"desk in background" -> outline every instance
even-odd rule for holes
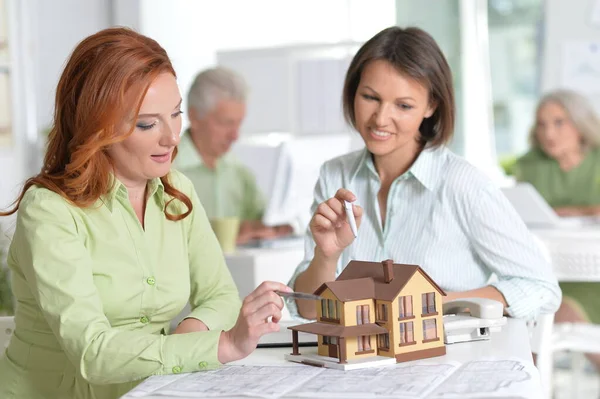
[[[293,273],[298,265],[304,257],[304,250],[303,246],[294,246],[296,247],[276,248],[240,248],[234,253],[225,255],[225,260],[234,280],[239,292],[240,298],[244,298],[249,294],[265,280],[276,281],[287,284]],[[171,330],[174,330],[179,322],[190,313],[189,303],[176,318],[171,322]],[[283,320],[290,319],[289,313],[286,306],[283,311]]]

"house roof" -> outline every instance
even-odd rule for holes
[[[384,279],[384,268],[382,262],[351,261],[335,281],[322,284],[315,292],[316,295],[320,295],[328,287],[336,297],[341,301],[345,302],[370,298],[381,300],[390,301],[394,300],[407,283],[413,276],[417,272],[421,273],[441,295],[447,295],[418,265],[398,264],[392,264],[394,278],[387,284]]]
[[[353,300],[370,299],[375,298],[375,288],[374,279],[368,277],[351,280],[338,280],[322,284],[315,292],[316,295],[320,295],[328,287],[339,300],[344,302]]]
[[[326,336],[339,337],[360,336],[364,335],[385,334],[390,332],[388,330],[374,323],[365,324],[353,326],[345,326],[337,324],[318,322],[314,322],[312,323],[302,324],[294,326],[288,327],[288,329],[303,332]]]

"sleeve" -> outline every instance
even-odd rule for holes
[[[541,313],[554,313],[559,307],[561,300],[561,292],[549,260],[545,259],[542,250],[513,207],[499,189],[490,186],[483,190],[477,190],[469,202],[473,205],[467,214],[471,241],[479,258],[499,279],[491,284],[502,293],[507,302],[509,315],[517,318],[530,319]]]
[[[94,283],[91,258],[84,244],[84,237],[78,230],[77,217],[68,207],[66,201],[56,194],[43,190],[34,190],[25,195],[20,207],[14,241],[18,269],[23,275],[42,313],[68,358],[77,369],[84,379],[93,384],[111,384],[137,380],[153,375],[188,372],[219,365],[217,354],[220,330],[168,336],[112,327],[104,313],[101,299]],[[215,284],[216,278],[215,274],[204,286]],[[193,256],[197,262],[202,251]]]
[[[191,287],[190,303],[192,311],[187,317],[195,318],[205,323],[210,330],[218,331],[230,329],[236,322],[241,305],[238,290],[226,265],[224,257],[217,240],[202,206],[194,189],[191,188],[190,198],[193,204],[193,213],[189,216],[190,224],[188,240]]]
[[[295,289],[295,282],[299,275],[303,273],[309,266],[313,258],[316,245],[309,227],[307,224],[304,242],[304,247],[305,253],[304,258],[295,270],[288,284],[289,287]],[[320,176],[314,188],[314,200],[311,209],[311,218],[314,214],[319,204],[330,198],[327,191],[326,182],[327,179],[326,164],[321,167]],[[291,317],[297,320],[310,321],[306,319],[303,319],[299,314],[295,299],[289,298],[285,298],[285,302]]]
[[[242,220],[260,220],[265,212],[265,206],[266,206],[264,197],[257,184],[256,179],[250,171],[244,167],[240,165],[240,173],[242,176],[243,183],[245,187],[245,193],[243,211]]]

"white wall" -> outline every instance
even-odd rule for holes
[[[37,104],[37,118],[40,128],[44,129],[51,124],[55,89],[66,60],[76,45],[84,38],[100,30],[110,26],[111,18],[111,0],[54,0],[50,1],[42,0],[29,0],[31,4],[30,9],[31,26],[35,28],[34,58]]]
[[[564,86],[561,75],[564,60],[563,53],[565,43],[569,41],[587,41],[600,43],[600,23],[592,23],[593,10],[597,14],[600,9],[594,10],[595,0],[546,0],[545,12],[544,43],[544,49],[542,69],[542,80],[541,85],[542,93]],[[600,112],[600,90],[595,90],[594,93],[586,93],[594,103]],[[599,63],[593,66],[600,72]],[[595,81],[600,81],[598,76]]]
[[[174,65],[186,108],[185,95],[196,73],[217,63],[216,51],[248,49],[315,43],[336,43],[342,41],[365,41],[384,27],[395,24],[395,4],[393,0],[327,0],[282,1],[278,0],[230,0],[208,1],[184,0],[173,1],[151,0],[140,0],[140,29],[142,33],[155,39],[166,49]]]
[[[41,165],[41,152],[35,141],[38,133],[50,126],[52,120],[54,96],[56,86],[65,61],[77,43],[87,36],[110,25],[112,6],[112,0],[51,0],[12,0],[14,11],[9,22],[9,27],[16,36],[18,69],[14,73],[19,75],[15,85],[14,106],[14,146],[0,150],[0,209],[11,203],[25,178],[37,172]]]

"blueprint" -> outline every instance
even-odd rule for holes
[[[513,359],[488,359],[469,362],[462,364],[456,362],[416,364],[404,363],[388,366],[347,371],[293,364],[282,366],[224,366],[220,369],[180,375],[150,377],[122,399],[167,396],[173,398],[229,398],[234,397],[257,398],[424,398],[464,398],[503,397],[536,398],[540,396],[537,372],[532,366]]]

